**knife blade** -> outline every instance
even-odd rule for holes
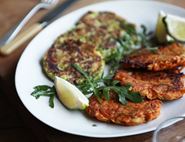
[[[20,46],[28,40],[34,36],[40,31],[44,28],[54,20],[55,20],[57,16],[63,12],[67,8],[75,2],[78,0],[66,0],[66,1],[57,6],[52,10],[49,12],[42,18],[36,23],[34,24],[26,30],[19,34],[15,39],[10,42],[6,44],[1,47],[0,48],[0,53],[4,55],[7,55],[11,53]]]
[[[77,1],[78,0],[66,0],[65,2],[59,5],[52,10],[42,18],[39,20],[39,23],[47,23],[48,24],[52,22],[53,20],[54,19],[60,14],[68,7],[73,3]]]

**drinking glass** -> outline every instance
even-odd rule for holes
[[[174,117],[166,120],[159,125],[154,132],[152,142],[185,142],[185,116],[176,116],[178,117]]]

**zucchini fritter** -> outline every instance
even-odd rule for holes
[[[127,22],[126,20],[119,16],[114,13],[110,12],[94,12],[90,11],[84,15],[78,22],[76,25],[76,28],[74,32],[73,30],[73,34],[76,36],[78,36],[83,40],[87,42],[90,42],[96,46],[98,51],[102,54],[106,62],[107,61],[108,61],[110,56],[116,52],[118,50],[116,49],[119,45],[120,44],[116,41],[121,38],[126,34],[128,34],[127,29],[128,31],[128,29],[133,31],[136,32],[135,25]]]
[[[60,44],[53,45],[53,47],[48,50],[43,59],[43,68],[46,74],[52,79],[54,79],[54,76],[58,76],[71,82],[72,83],[78,84],[82,82],[83,82],[84,79],[81,74],[72,67],[71,64],[76,64],[80,65],[83,70],[87,72],[92,76],[96,78],[100,77],[102,75],[104,68],[104,62],[99,52],[95,50],[94,46],[90,44],[81,42],[82,41],[76,40],[66,39],[59,45]]]
[[[83,26],[81,27],[85,26],[96,29],[101,29],[106,31],[114,37],[116,38],[122,36],[122,35],[124,32],[124,25],[127,23],[126,20],[115,14],[116,13],[109,12],[103,11],[105,12],[95,12],[89,11],[77,22],[76,26],[78,27]]]
[[[181,73],[165,72],[159,72],[139,71],[133,71],[121,70],[116,73],[115,78],[117,80],[119,80],[122,85],[131,84],[133,93],[134,92],[139,92],[141,96],[143,96],[149,99],[156,99],[165,100],[165,101],[178,99],[182,97],[185,92],[184,76],[185,75]]]
[[[123,66],[125,68],[140,68],[149,70],[154,71],[159,71],[166,70],[175,69],[178,67],[180,67],[185,66],[185,47],[182,46],[182,45],[175,43],[172,44],[164,47],[158,47],[160,48],[155,50],[157,51],[151,51],[146,48],[142,48],[137,50],[133,53],[127,56],[122,60]]]
[[[96,97],[92,96],[90,99],[89,107],[86,110],[86,111],[88,115],[97,119],[101,121],[114,123],[127,126],[132,126],[141,124],[152,120],[158,117],[160,113],[161,103],[161,101],[159,100],[147,100],[140,103],[135,103],[129,102],[125,105],[120,104],[117,99],[118,98],[112,97],[111,98],[109,101],[104,99],[100,101],[97,100]]]

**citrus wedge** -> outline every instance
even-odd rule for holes
[[[167,14],[164,18],[163,20],[166,27],[166,30],[168,34],[169,35],[176,40],[181,42],[185,42],[185,18],[180,17],[173,15],[171,15]]]
[[[163,18],[167,15],[162,11],[160,11],[158,16],[156,28],[156,34],[155,32],[158,41],[161,43],[165,42],[166,40],[167,32],[166,31],[165,24],[163,22]]]
[[[89,101],[83,93],[76,87],[72,84],[65,80],[61,78],[56,76],[54,81],[56,90],[57,91],[57,95],[59,99],[64,105],[65,106],[70,109],[79,109],[83,110],[89,105]]]

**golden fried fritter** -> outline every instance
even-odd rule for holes
[[[85,26],[89,28],[99,29],[104,30],[115,38],[120,37],[124,32],[124,25],[127,24],[127,21],[121,17],[112,12],[106,11],[99,12],[89,11],[81,17],[79,21],[78,21],[76,25],[79,29],[79,27],[83,27]]]
[[[158,117],[160,113],[161,103],[161,101],[159,100],[154,100],[144,101],[140,103],[135,103],[129,102],[125,105],[120,104],[116,98],[111,98],[109,101],[104,99],[100,102],[95,98],[97,97],[92,96],[90,99],[89,107],[86,110],[86,111],[88,115],[101,121],[114,123],[127,126],[131,126],[138,125],[144,123],[145,123]]]
[[[87,72],[92,76],[96,78],[100,77],[102,74],[104,70],[104,62],[100,53],[94,49],[96,48],[90,44],[81,42],[82,41],[74,40],[66,38],[64,41],[59,44],[54,44],[53,47],[48,50],[43,59],[43,69],[46,74],[49,78],[54,79],[54,76],[58,76],[71,82],[71,83],[75,83],[77,84],[83,82],[84,78],[81,74],[72,67],[71,64],[78,64],[83,70]]]
[[[118,45],[117,40],[114,39],[112,35],[108,33],[105,29],[96,29],[93,27],[89,27],[86,25],[80,25],[74,29],[58,37],[55,43],[55,45],[60,45],[64,40],[69,39],[75,40],[79,40],[84,43],[87,43],[93,45],[96,49],[98,51],[102,54],[103,58],[103,59],[107,60],[106,59],[117,51],[117,47]]]
[[[123,66],[125,68],[140,68],[155,71],[160,71],[164,70],[175,69],[178,67],[185,66],[185,47],[184,47],[180,44],[174,43],[172,44],[164,47],[160,47],[157,49],[152,51],[146,48],[142,48],[137,50],[133,53],[127,56],[122,60]]]
[[[132,88],[131,91],[135,92],[139,92],[141,96],[143,96],[149,99],[171,100],[173,100],[181,98],[185,92],[184,80],[184,76],[182,73],[164,72],[159,72],[139,71],[131,71],[121,70],[116,73],[115,78],[117,80],[119,80],[122,85],[131,84]]]
[[[84,41],[89,42],[97,47],[97,50],[101,53],[105,60],[105,61],[109,61],[111,55],[117,52],[117,48],[119,44],[117,40],[118,39],[122,39],[125,34],[128,34],[127,31],[129,29],[136,32],[136,29],[134,24],[128,22],[124,19],[118,15],[114,13],[106,11],[98,12],[97,12],[90,11],[85,14],[82,17],[77,23],[75,29],[72,33],[75,37],[80,37],[80,39]],[[136,36],[132,35],[132,40],[134,41],[136,40]]]

